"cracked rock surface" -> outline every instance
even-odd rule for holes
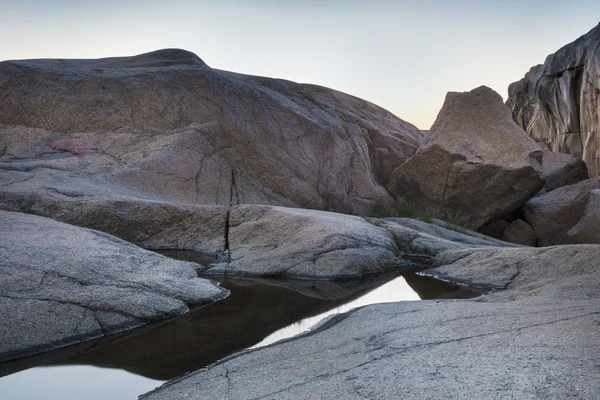
[[[600,390],[600,287],[597,278],[600,268],[600,245],[578,245],[546,248],[476,248],[441,253],[435,258],[440,267],[429,272],[433,275],[496,289],[492,294],[470,300],[403,302],[372,305],[334,316],[306,334],[279,342],[267,347],[235,354],[204,369],[167,383],[154,391],[143,395],[142,399],[218,398],[227,399],[296,399],[300,398],[367,399],[397,398],[408,399],[532,399],[543,398],[596,399]]]
[[[488,222],[517,209],[543,187],[542,168],[543,157],[542,150],[512,119],[509,111],[503,103],[501,96],[488,87],[483,86],[464,93],[451,92],[447,94],[444,104],[428,134],[414,156],[395,170],[387,187],[394,196],[407,202],[419,206],[444,220],[461,222],[471,229],[476,229]]]
[[[543,64],[532,67],[520,81],[512,83],[509,87],[507,105],[511,109],[514,120],[535,140],[552,151],[572,154],[584,160],[591,177],[599,177],[600,171],[600,24],[586,34],[547,57]]]
[[[1,169],[12,171],[9,186],[35,175],[40,195],[47,196],[46,190],[58,189],[52,195],[77,196],[78,190],[64,190],[60,177],[77,172],[85,182],[92,181],[109,191],[125,192],[138,198],[171,202],[229,206],[233,204],[266,204],[327,210],[361,215],[377,204],[392,208],[395,203],[384,188],[392,171],[414,153],[423,135],[417,128],[374,104],[327,88],[281,80],[238,74],[211,68],[194,54],[183,50],[167,49],[137,56],[91,60],[21,60],[0,62],[0,125],[0,158],[13,162]],[[49,169],[64,171],[50,180],[45,179]]]
[[[172,260],[145,250],[105,233],[73,226],[41,217],[19,213],[0,211],[0,314],[3,320],[0,336],[0,360],[4,361],[110,334],[182,314],[188,311],[190,306],[208,304],[223,298],[229,293],[214,283],[197,277],[194,264]]]

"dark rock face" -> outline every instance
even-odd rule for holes
[[[392,194],[413,204],[420,206],[444,219],[457,220],[472,228],[477,228],[518,208],[542,188],[544,183],[541,175],[542,151],[511,118],[510,112],[504,105],[500,96],[489,88],[483,86],[470,92],[460,93],[449,93],[430,132],[413,157],[394,171],[388,188]]]
[[[574,154],[586,162],[590,177],[599,177],[600,168],[600,24],[585,35],[548,56],[543,65],[534,66],[523,79],[510,85],[507,103],[511,110],[515,121],[535,140],[553,151]]]
[[[175,202],[218,205],[249,203],[291,206],[357,214],[366,213],[375,203],[393,207],[393,200],[384,188],[392,171],[414,153],[423,135],[418,129],[373,104],[330,89],[280,80],[243,75],[212,69],[191,53],[180,50],[163,50],[133,57],[92,60],[39,60],[0,62],[0,125],[0,147],[3,160],[26,159],[37,164],[28,170],[53,168],[39,164],[40,160],[72,158],[60,166],[63,172],[77,171],[82,181],[96,180],[103,185],[139,198]],[[14,165],[1,167],[5,170],[23,168]]]

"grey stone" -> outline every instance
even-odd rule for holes
[[[577,157],[569,154],[558,153],[544,149],[542,160],[542,175],[545,181],[544,191],[548,192],[557,188],[573,184],[589,178],[587,167],[584,161]]]
[[[538,246],[548,246],[567,243],[568,237],[568,231],[576,225],[581,218],[583,214],[592,190],[600,189],[600,178],[595,178],[582,181],[575,184],[559,188],[530,200],[522,207],[525,221],[531,225],[535,233]]]
[[[0,357],[3,361],[107,335],[185,313],[190,306],[208,304],[224,297],[229,293],[212,282],[197,278],[195,264],[171,260],[140,248],[105,233],[77,227],[37,216],[0,211],[0,314],[5,322],[0,332]]]
[[[505,399],[554,398],[595,399],[600,391],[600,327],[600,245],[573,245],[542,248],[466,248],[438,253],[433,262],[439,266],[425,273],[439,278],[491,289],[492,293],[470,300],[403,302],[367,306],[328,318],[308,333],[258,349],[240,352],[200,370],[169,382],[144,396],[140,399],[219,398],[272,398],[285,399],[308,398],[356,399],[367,398],[438,399],[465,399],[482,398]]]
[[[591,191],[585,210],[579,222],[567,232],[567,242],[572,243],[591,243],[600,244],[600,189],[596,189]]]
[[[516,219],[516,220],[509,224],[503,232],[502,237],[504,241],[518,244],[528,246],[536,246],[537,240],[533,228],[526,222],[520,219]]]
[[[414,156],[395,170],[387,189],[396,197],[426,210],[442,219],[454,222],[461,222],[471,229],[476,229],[518,208],[541,189],[544,183],[541,174],[542,150],[512,119],[509,110],[504,106],[501,96],[489,88],[483,86],[469,92],[448,94],[435,122]]]
[[[599,144],[600,126],[599,99],[600,77],[600,24],[586,34],[547,57],[543,65],[533,66],[523,79],[510,85],[508,89],[509,96],[506,104],[511,108],[514,120],[536,141],[555,152],[568,153],[584,159],[591,177],[598,177],[600,170],[600,148]]]
[[[395,202],[384,188],[392,171],[414,153],[423,135],[417,128],[371,103],[327,88],[281,80],[237,74],[210,68],[194,54],[181,50],[169,49],[132,57],[91,60],[25,60],[0,62],[0,110],[0,145],[3,159],[14,160],[13,168],[28,169],[22,179],[38,176],[40,185],[53,187],[59,183],[47,176],[79,175],[83,181],[92,181],[108,191],[126,192],[137,198],[173,202],[229,206],[233,204],[264,204],[319,209],[363,215],[377,203],[392,208]],[[60,173],[51,174],[47,169],[61,169]]]

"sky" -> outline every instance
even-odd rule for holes
[[[506,99],[508,85],[524,76],[530,67],[543,62],[546,56],[590,30],[600,22],[600,1],[578,0],[496,0],[492,1],[448,0],[395,1],[385,0],[307,0],[303,1],[281,0],[195,0],[154,1],[150,0],[0,0],[0,23],[3,33],[0,43],[0,60],[36,58],[93,58],[134,55],[163,48],[181,48],[194,52],[213,68],[325,86],[363,98],[385,108],[422,129],[428,129],[435,119],[448,91],[467,91],[484,84],[491,87]]]

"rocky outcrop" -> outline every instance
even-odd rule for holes
[[[579,183],[559,188],[543,195],[534,198],[527,202],[522,208],[525,220],[529,223],[534,230],[538,246],[548,246],[567,243],[569,230],[575,226],[581,218],[589,201],[591,190],[600,189],[600,178],[596,178],[579,182]]]
[[[545,182],[544,191],[548,192],[557,188],[570,185],[588,179],[589,177],[586,165],[582,160],[572,155],[553,152],[548,150],[544,150],[542,160],[542,176]]]
[[[501,96],[484,86],[467,93],[449,93],[441,110],[429,133],[413,157],[393,171],[388,188],[393,195],[410,203],[421,207],[445,219],[459,221],[471,228],[478,228],[484,224],[518,208],[543,187],[544,182],[541,176],[542,150],[513,122],[509,110],[504,106]]]
[[[246,203],[281,205],[359,214],[365,213],[376,204],[393,207],[393,201],[384,188],[392,171],[414,153],[422,137],[418,129],[373,104],[330,89],[281,80],[235,74],[210,68],[194,54],[180,50],[163,50],[139,56],[93,60],[39,60],[0,62],[0,125],[0,144],[4,170],[21,172],[22,179],[37,179],[42,186],[61,191],[67,176],[78,176],[75,187],[88,184],[113,197],[114,193],[147,200],[227,206]]]
[[[442,267],[429,272],[440,277],[497,289],[495,293],[472,300],[402,302],[367,306],[333,316],[308,333],[263,348],[237,353],[205,368],[172,381],[140,398],[145,399],[177,399],[185,396],[211,398],[308,398],[315,394],[322,398],[368,399],[383,398],[421,399],[473,399],[558,398],[595,399],[600,391],[600,373],[596,365],[600,355],[600,286],[596,277],[600,271],[600,246],[580,245],[548,248],[474,249],[439,254],[435,259]]]
[[[590,192],[586,207],[581,218],[577,224],[567,232],[567,243],[593,243],[600,244],[600,189],[595,189]]]
[[[364,218],[321,211],[257,205],[240,205],[232,208],[229,218],[227,241],[228,245],[225,261],[210,264],[203,272],[208,274],[321,279],[342,279],[362,276],[366,274],[394,269],[416,267],[442,251],[450,249],[495,246],[508,246],[508,244],[470,236],[473,232],[460,233],[442,227],[408,219],[388,218],[384,219]]]
[[[510,85],[508,90],[509,94],[507,104],[512,111],[514,120],[536,141],[555,152],[570,153],[585,160],[590,176],[598,178],[600,170],[600,24],[585,35],[548,56],[543,65],[533,66],[523,79]]]
[[[4,322],[0,334],[0,361],[11,359],[108,335],[185,313],[192,306],[208,304],[225,297],[229,293],[214,283],[197,277],[194,264],[172,260],[142,249],[105,233],[77,227],[32,215],[0,211],[0,314]]]

